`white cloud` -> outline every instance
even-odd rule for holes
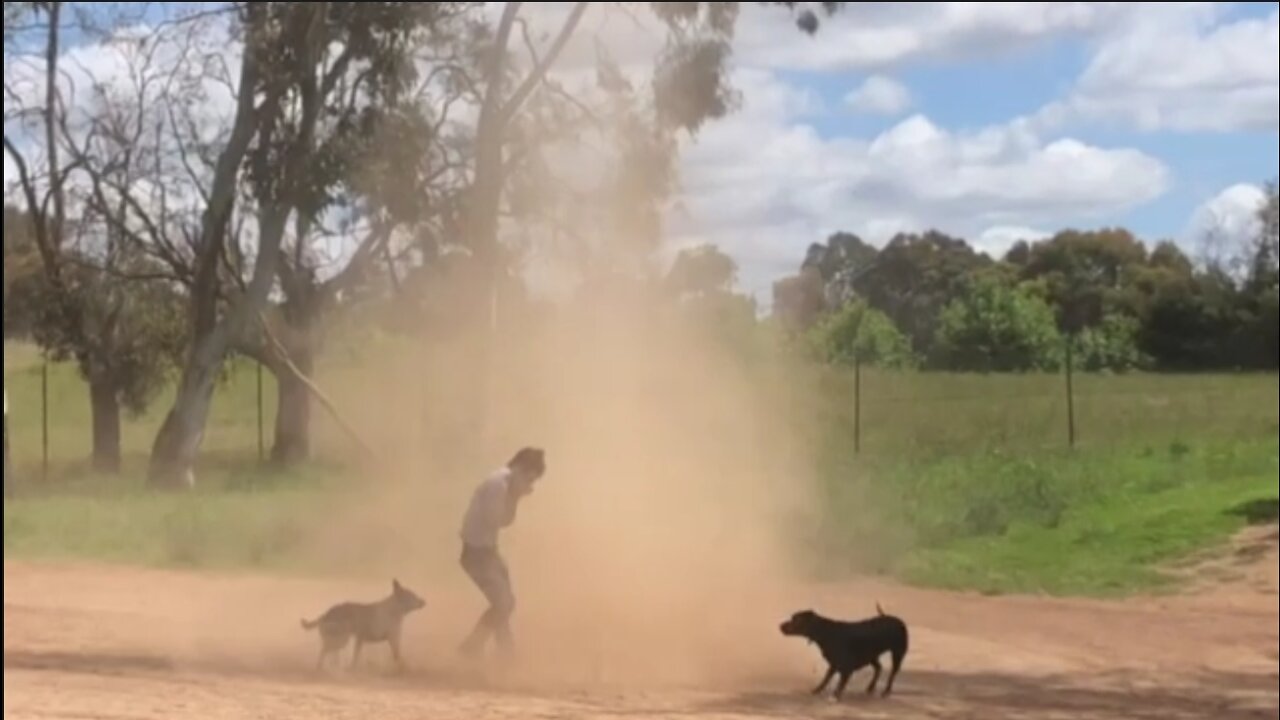
[[[1275,130],[1280,127],[1280,11],[1272,12],[1269,17],[1220,22],[1220,12],[1196,7],[1161,8],[1152,2],[1153,10],[1123,25],[1100,46],[1069,98],[1046,109],[1040,119],[1053,124],[1074,120],[1115,121],[1147,131],[1200,131]]]
[[[987,228],[979,234],[973,242],[975,247],[993,257],[998,258],[1003,256],[1012,246],[1021,241],[1034,242],[1051,237],[1054,233],[1024,226],[1013,226],[1001,225]]]
[[[128,146],[135,160],[153,150],[152,135],[138,129],[158,127],[169,120],[170,99],[182,107],[201,141],[215,141],[233,111],[234,99],[229,83],[238,73],[238,56],[224,26],[209,20],[155,28],[133,25],[100,42],[77,44],[65,51],[58,60],[58,92],[67,114],[67,130],[72,142],[60,137],[64,163],[69,158],[68,143],[94,154],[105,164]],[[41,113],[45,103],[44,58],[27,47],[10,49],[4,69],[6,89],[6,135],[23,155],[38,187],[47,182]],[[163,191],[169,211],[197,211],[200,198],[186,167],[175,157],[160,157],[147,169],[165,173],[162,189],[155,179],[133,179],[135,198],[157,198]],[[89,193],[89,180],[84,173],[73,172],[67,176],[68,200],[74,211]],[[17,174],[6,152],[5,181],[6,200],[15,197]],[[105,115],[115,131],[137,135],[114,135],[90,130]]]
[[[1214,260],[1226,264],[1229,268],[1238,263],[1246,249],[1261,231],[1261,221],[1258,216],[1260,207],[1266,200],[1265,191],[1259,186],[1247,183],[1240,183],[1227,188],[1205,202],[1195,210],[1184,233],[1183,244],[1191,251],[1202,256],[1207,260]]]
[[[881,75],[872,75],[865,80],[862,85],[848,94],[845,99],[846,105],[856,112],[883,115],[898,115],[909,109],[913,103],[912,95],[907,87],[894,79]]]
[[[746,4],[740,28],[735,83],[746,101],[742,112],[706,127],[697,143],[687,146],[682,160],[685,216],[669,222],[674,242],[713,241],[739,259],[744,289],[766,292],[773,279],[795,269],[807,245],[836,230],[851,230],[879,243],[898,232],[936,228],[970,237],[979,248],[999,255],[1014,241],[1047,235],[1039,229],[1104,220],[1162,194],[1170,183],[1168,170],[1156,159],[1136,150],[1095,146],[1066,135],[1051,119],[1105,118],[1132,119],[1144,103],[1156,108],[1152,127],[1197,127],[1212,122],[1217,103],[1226,102],[1228,125],[1265,116],[1263,103],[1248,99],[1267,88],[1266,62],[1274,59],[1275,20],[1222,24],[1214,3],[1148,4],[1112,3],[856,3],[827,23],[813,39],[792,30],[783,14]],[[912,115],[874,137],[830,137],[804,123],[808,117],[823,110],[824,97],[778,80],[778,71],[876,71],[918,60],[984,57],[1065,33],[1096,38],[1096,56],[1066,102],[1036,117],[962,131],[949,130],[923,114]],[[644,75],[664,36],[651,22],[620,11],[592,7],[557,74],[590,82],[598,46],[606,48],[625,68]],[[912,94],[886,74],[873,74],[847,100],[855,110],[896,115],[910,110]],[[554,32],[569,3],[527,5],[536,38]],[[1263,44],[1262,60],[1238,50]],[[1277,112],[1272,78],[1270,113]],[[1172,37],[1167,53],[1157,39]]]
[[[1275,129],[1280,121],[1280,47],[1277,11],[1266,18],[1227,19],[1233,3],[1195,2],[1165,3],[1085,2],[924,2],[916,3],[853,3],[825,22],[813,38],[794,31],[782,10],[745,3],[738,26],[734,58],[739,67],[823,72],[884,71],[922,60],[950,62],[1004,56],[1038,43],[1073,36],[1090,42],[1093,51],[1087,67],[1067,97],[1044,108],[1035,118],[1045,128],[1059,128],[1076,121],[1116,121],[1145,130],[1192,130]],[[602,48],[626,69],[645,75],[663,44],[664,32],[647,12],[628,12],[602,4],[589,10],[558,66],[560,73],[590,73]],[[902,95],[882,76],[855,92],[851,100],[867,112],[901,113]],[[536,37],[547,38],[559,28],[572,3],[533,4],[525,10]]]
[[[756,97],[785,97],[787,91],[776,87],[771,93],[747,94],[742,112],[708,128],[700,140],[685,150],[683,172],[689,218],[672,220],[672,233],[715,242],[739,260],[744,290],[764,292],[778,275],[795,269],[807,245],[838,229],[856,232],[871,242],[882,243],[896,232],[933,227],[974,238],[985,232],[993,250],[1003,238],[992,227],[1055,227],[1086,222],[1120,212],[1161,195],[1170,183],[1168,170],[1159,161],[1136,150],[1099,148],[1070,138],[1046,139],[1037,134],[1029,123],[1019,121],[968,132],[952,132],[917,114],[872,138],[824,137],[806,124],[786,121],[779,108],[753,101]],[[758,73],[750,82],[786,86],[773,76]]]
[[[1049,36],[1096,32],[1111,25],[1116,17],[1130,11],[1125,2],[1032,2],[1010,3],[974,2],[917,2],[909,3],[850,3],[838,15],[825,21],[817,36],[779,43],[780,18],[776,9],[746,6],[739,31],[740,45],[739,57],[748,64],[788,69],[834,71],[891,67],[918,58],[950,59],[986,57],[1012,50]]]
[[[908,3],[850,3],[834,17],[824,19],[818,34],[810,37],[796,31],[785,9],[744,2],[736,31],[735,56],[740,66],[829,72],[888,68],[921,58],[954,60],[988,57],[1024,47],[1045,38],[1067,34],[1094,34],[1115,26],[1118,18],[1133,14],[1132,3],[1116,2],[916,2]],[[619,64],[640,66],[649,63],[662,46],[665,32],[648,12],[621,9],[601,2],[588,10],[577,33],[566,46],[561,69],[592,68],[600,48],[608,52]],[[534,39],[547,39],[557,31],[574,3],[548,2],[528,6],[521,12],[529,21]],[[488,11],[495,19],[502,3],[488,3]],[[1209,6],[1214,3],[1184,3]]]
[[[122,28],[102,42],[78,44],[65,51],[58,60],[60,96],[74,122],[106,101],[121,103],[131,110],[130,103],[137,104],[140,96],[145,96],[144,104],[155,103],[162,90],[157,87],[165,83],[167,92],[181,93],[182,100],[199,106],[202,112],[212,117],[228,116],[234,108],[233,83],[239,72],[239,47],[226,24],[211,18],[159,27],[131,26]],[[4,71],[6,87],[13,92],[12,98],[26,108],[41,108],[44,104],[44,62],[42,54],[29,51],[6,58]],[[6,97],[7,107],[12,97]]]

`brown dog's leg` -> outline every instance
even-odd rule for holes
[[[405,668],[400,649],[400,638],[398,634],[393,634],[388,638],[393,659],[396,665],[398,671],[403,672]]]
[[[352,659],[350,665],[350,669],[353,670],[357,669],[363,646],[363,642],[358,636],[355,641]]]

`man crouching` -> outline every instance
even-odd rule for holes
[[[517,452],[507,465],[490,476],[477,487],[465,515],[460,535],[463,545],[460,561],[462,568],[485,596],[489,605],[459,650],[466,656],[472,657],[482,652],[489,638],[493,636],[500,651],[509,656],[513,648],[510,619],[515,603],[508,569],[498,550],[497,540],[500,530],[513,524],[519,501],[532,492],[534,483],[545,473],[545,457],[542,449],[526,447]]]

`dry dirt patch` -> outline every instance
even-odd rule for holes
[[[509,676],[489,676],[457,665],[450,650],[479,603],[466,592],[433,594],[427,612],[413,620],[408,646],[415,667],[404,677],[392,677],[377,665],[355,675],[317,677],[310,671],[315,641],[298,630],[297,619],[332,597],[364,597],[379,590],[360,584],[99,567],[6,563],[4,582],[4,716],[15,720],[61,718],[342,718],[494,720],[501,718],[965,718],[1236,719],[1277,717],[1277,652],[1276,557],[1250,562],[1244,581],[1183,597],[1139,599],[1118,603],[934,593],[872,583],[780,590],[723,604],[702,635],[674,643],[689,655],[664,657],[663,646],[674,642],[656,626],[650,643],[638,635],[626,638],[634,653],[590,637],[573,636],[572,621],[535,602],[522,613],[523,665]],[[805,696],[820,669],[812,650],[775,635],[778,613],[799,597],[835,615],[861,615],[877,600],[912,623],[913,646],[894,698],[884,702],[853,695],[841,707]]]

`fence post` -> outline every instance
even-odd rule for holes
[[[13,476],[10,449],[10,443],[8,433],[8,415],[9,405],[7,395],[7,385],[4,390],[3,441],[3,493],[6,498],[10,496],[12,492],[15,480]]]
[[[264,416],[263,377],[263,368],[261,362],[256,362],[256,401],[257,423],[257,442],[259,463],[265,462]]]
[[[861,450],[861,363],[860,358],[855,358],[854,373],[854,446],[855,454],[860,454]]]
[[[1068,438],[1069,448],[1074,449],[1076,445],[1076,425],[1073,377],[1074,373],[1073,358],[1074,335],[1068,333],[1066,344],[1066,386],[1068,417]]]
[[[49,433],[48,380],[49,370],[47,358],[42,361],[41,376],[42,454],[42,481],[47,481],[49,474]]]

